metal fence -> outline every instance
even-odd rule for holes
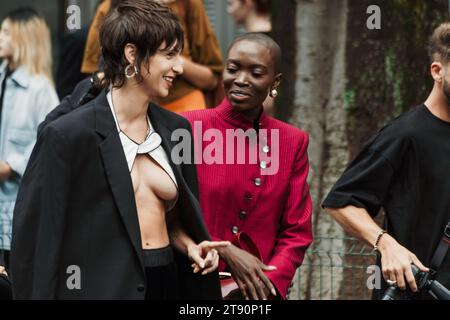
[[[291,300],[361,300],[365,300],[370,299],[372,293],[367,284],[367,280],[370,275],[367,268],[375,264],[376,255],[371,247],[369,247],[357,239],[349,237],[337,238],[322,236],[316,236],[314,242],[307,252],[302,266],[298,272],[292,289],[289,296]]]

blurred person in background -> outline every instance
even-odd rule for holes
[[[227,9],[228,12],[234,20],[236,24],[244,26],[246,32],[255,32],[264,33],[269,35],[272,30],[272,25],[271,21],[270,12],[271,0],[228,0],[228,4]]]
[[[50,32],[44,19],[33,8],[22,8],[11,11],[2,22],[0,33],[0,57],[3,61],[0,67],[0,207],[0,273],[5,273],[9,267],[9,258],[13,212],[20,183],[30,155],[36,140],[37,127],[51,109],[55,107],[59,102],[53,83],[51,72],[52,66]]]
[[[60,57],[56,77],[56,87],[59,98],[62,99],[73,92],[77,84],[88,76],[88,75],[81,73],[80,69],[83,58],[83,53],[87,39],[88,27],[84,27],[81,29],[68,31],[65,35],[62,41],[60,53]]]

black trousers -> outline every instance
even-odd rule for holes
[[[145,300],[175,300],[179,298],[179,292],[177,274],[177,267],[174,258],[173,252],[171,247],[170,247],[160,249],[150,250],[143,250],[144,263],[146,274],[147,288]]]

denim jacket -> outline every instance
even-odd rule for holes
[[[9,250],[10,242],[10,234],[14,205],[18,190],[20,181],[25,169],[33,148],[36,141],[36,134],[38,126],[52,109],[58,105],[59,101],[55,90],[53,86],[47,78],[43,76],[31,76],[24,67],[20,67],[7,79],[2,111],[0,127],[0,159],[6,162],[11,166],[13,174],[6,182],[0,182],[0,249],[5,249]],[[6,61],[0,67],[0,84],[3,80],[6,72]]]

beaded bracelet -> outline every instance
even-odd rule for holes
[[[381,230],[378,234],[376,238],[376,239],[373,249],[374,251],[378,251],[379,252],[378,246],[379,242],[381,239],[381,238],[386,232],[385,230]]]

